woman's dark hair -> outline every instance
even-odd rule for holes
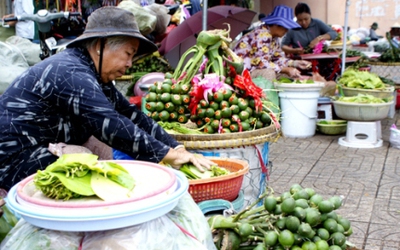
[[[297,16],[297,15],[302,13],[306,13],[311,15],[311,11],[309,6],[305,3],[301,3],[301,2],[297,4],[294,11],[295,16]]]

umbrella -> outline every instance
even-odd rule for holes
[[[180,57],[186,51],[192,46],[196,44],[196,38],[198,33],[203,30],[203,11],[200,11],[187,19],[170,32],[166,38],[161,43],[159,51],[169,62],[172,67],[176,67]],[[254,11],[244,8],[232,6],[226,6],[223,5],[210,8],[207,11],[207,30],[220,29],[228,29],[227,22],[230,26],[230,37],[233,39],[244,30],[250,26],[256,14]]]

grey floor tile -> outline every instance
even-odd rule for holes
[[[270,144],[269,160],[273,162],[273,168],[269,185],[279,194],[288,190],[292,184],[298,183],[305,187],[311,187],[318,193],[327,198],[336,195],[343,198],[343,205],[335,212],[351,220],[354,233],[347,239],[359,249],[372,250],[400,250],[400,149],[391,147],[389,141],[390,132],[389,127],[394,123],[400,127],[399,111],[396,111],[395,117],[381,121],[382,129],[383,147],[366,149],[362,148],[344,147],[338,144],[338,139],[343,136],[328,136],[316,133],[313,137],[302,139],[288,138],[282,137],[276,142]]]

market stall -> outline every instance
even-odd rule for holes
[[[72,155],[73,160],[66,160],[67,154],[59,162],[27,178],[13,187],[7,196],[7,206],[23,218],[14,226],[1,244],[1,248],[12,249],[183,249],[263,249],[274,246],[287,248],[297,246],[306,249],[318,246],[322,249],[343,249],[346,245],[346,239],[352,232],[350,222],[333,212],[342,205],[339,197],[324,199],[313,190],[296,185],[280,196],[275,196],[273,191],[268,185],[271,163],[268,158],[269,143],[277,140],[281,135],[281,114],[278,91],[288,85],[304,88],[317,86],[313,91],[317,96],[325,84],[311,80],[291,80],[285,83],[268,81],[262,77],[252,78],[247,70],[243,68],[243,61],[230,50],[230,25],[225,29],[203,30],[199,32],[195,43],[186,50],[173,69],[157,53],[135,60],[133,72],[127,71],[128,78],[119,80],[135,81],[135,84],[118,83],[128,98],[133,94],[138,96],[142,110],[189,151],[210,157],[216,164],[211,170],[201,174],[193,165],[186,164],[178,171],[162,163],[158,164],[127,160],[97,161],[96,157],[82,164],[87,155]],[[207,221],[204,214],[208,212],[221,213],[229,209],[230,216],[213,216]],[[312,117],[314,126],[317,117]]]

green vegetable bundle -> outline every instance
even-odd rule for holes
[[[118,196],[127,198],[135,186],[135,182],[133,178],[126,169],[118,164],[111,162],[97,162],[98,156],[91,154],[64,154],[55,162],[50,165],[44,170],[39,170],[34,177],[33,181],[36,187],[43,192],[44,195],[50,198],[68,200],[72,198],[79,198],[85,196],[91,196],[95,195],[104,200],[111,200]],[[119,193],[113,195],[110,190],[118,191]]]
[[[386,34],[386,38],[389,43],[389,48],[385,49],[379,58],[379,61],[384,62],[400,62],[400,49],[396,46],[393,43],[392,38],[389,31]]]
[[[204,179],[209,178],[226,175],[230,173],[230,171],[224,168],[220,167],[216,165],[211,166],[210,170],[205,170],[204,172],[200,172],[193,164],[184,164],[179,170],[184,173],[186,177],[190,180]]]
[[[294,184],[288,191],[283,193],[279,196],[274,196],[272,189],[267,191],[254,203],[237,214],[229,217],[225,217],[221,215],[216,215],[209,218],[209,223],[214,236],[214,241],[217,249],[230,250],[234,250],[238,249],[245,250],[289,249],[294,250],[308,249],[335,250],[346,249],[346,239],[353,233],[350,221],[335,212],[341,206],[342,202],[341,197],[335,196],[325,199],[311,188],[304,188],[298,184]],[[263,205],[256,207],[254,206],[263,200]]]
[[[338,82],[344,86],[345,87],[351,88],[370,89],[384,89],[386,86],[378,75],[367,71],[361,71],[353,69],[347,69],[342,75],[339,80]]]

